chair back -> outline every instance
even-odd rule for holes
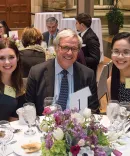
[[[102,69],[100,77],[98,82],[97,85],[98,100],[100,100],[106,93],[107,99],[108,101],[108,94],[107,85],[108,71],[108,65],[104,65]]]
[[[107,64],[108,66],[108,77],[112,76],[111,75],[112,67],[113,63],[112,60]]]
[[[26,88],[27,82],[27,78],[22,78],[23,80],[23,84],[24,88]]]

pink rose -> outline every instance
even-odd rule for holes
[[[62,121],[61,117],[57,115],[58,116],[54,116],[56,124],[59,125],[61,125]]]
[[[43,113],[41,114],[46,115],[47,115],[51,114],[51,110],[49,106],[47,106],[46,108],[45,106]]]

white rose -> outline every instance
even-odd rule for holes
[[[48,130],[48,126],[49,125],[45,124],[40,127],[40,128],[42,131],[47,132]]]
[[[61,128],[56,128],[58,129],[54,130],[53,135],[56,140],[62,140],[64,136],[64,134]]]
[[[15,41],[17,45],[18,44],[19,44],[20,41],[18,39]]]
[[[85,108],[83,112],[84,119],[85,118],[87,118],[85,119],[90,118],[91,114],[91,109],[87,108]]]
[[[84,120],[85,121],[83,116],[80,114],[76,112],[72,114],[71,115],[71,119],[76,119],[78,123],[82,124],[83,122],[84,124]]]
[[[78,143],[79,146],[81,147],[85,145],[85,140],[84,139],[80,139]]]
[[[7,34],[4,34],[3,37],[6,38],[7,38]]]

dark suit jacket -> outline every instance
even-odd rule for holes
[[[41,51],[37,51],[32,49],[26,49],[21,51],[20,52],[20,57],[22,62],[22,66],[23,76],[24,78],[28,77],[29,72],[31,67],[37,64],[41,63],[45,61],[45,53],[43,51],[39,52]]]
[[[42,34],[43,36],[43,42],[44,40],[47,44],[48,47],[49,39],[49,32],[47,31]],[[58,33],[59,29],[57,29],[57,31]],[[57,33],[56,33],[56,34],[57,34]]]
[[[32,67],[30,71],[27,84],[26,97],[27,101],[29,101],[35,103],[38,116],[39,115],[41,115],[43,111],[43,103],[45,97],[52,97],[54,96],[54,92],[55,74],[55,60],[53,59],[48,61]],[[88,107],[92,109],[93,110],[97,110],[99,106],[99,104],[97,96],[97,87],[95,77],[93,71],[85,66],[77,62],[75,62],[73,66],[74,74],[74,92],[75,92],[89,85],[92,95],[88,100],[89,102]]]
[[[87,67],[88,67],[94,70],[95,76],[96,74],[97,66],[98,66],[100,59],[100,45],[99,40],[97,36],[93,31],[90,27],[85,34],[84,34],[82,38],[83,40],[83,44],[87,45],[84,47],[82,47],[82,51],[83,50],[86,61],[86,63]]]

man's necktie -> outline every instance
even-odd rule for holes
[[[51,35],[50,40],[50,46],[53,45],[53,35]]]
[[[81,37],[81,33],[77,34]]]
[[[59,96],[59,100],[58,98],[57,104],[61,105],[62,109],[63,110],[67,109],[66,108],[68,96],[69,87],[68,84],[68,78],[67,77],[68,71],[64,70],[61,71],[61,72],[63,75],[61,82],[61,86]]]

